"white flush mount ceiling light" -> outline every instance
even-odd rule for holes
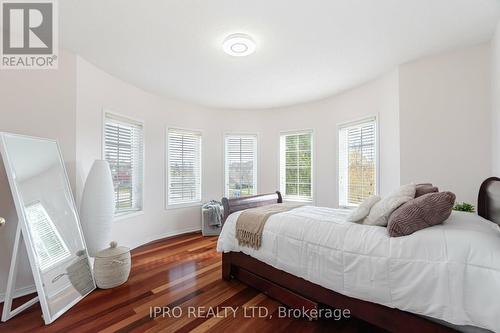
[[[255,52],[256,46],[255,42],[249,35],[241,33],[235,33],[237,34],[232,34],[227,37],[226,38],[223,43],[223,51],[232,56],[247,56]]]

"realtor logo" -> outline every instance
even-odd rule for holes
[[[2,32],[1,35],[1,63],[0,68],[5,69],[53,69],[57,68],[57,53],[58,49],[57,40],[57,14],[55,1],[51,0],[28,1],[10,0],[0,0],[1,8]]]

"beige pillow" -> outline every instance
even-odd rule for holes
[[[387,197],[382,199],[373,205],[367,217],[363,220],[363,224],[370,225],[383,226],[387,226],[388,220],[393,211],[408,201],[413,199],[415,195],[416,188],[416,184],[408,184],[402,186],[396,190],[390,193]]]
[[[412,183],[408,184],[406,184],[401,186],[397,189],[389,193],[388,197],[395,196],[409,196],[413,198],[415,194],[416,190],[416,184]]]
[[[357,208],[353,210],[349,216],[347,218],[348,221],[353,222],[357,222],[363,220],[369,214],[371,207],[377,203],[377,202],[381,200],[381,197],[377,195],[373,195],[363,200],[364,201],[360,204],[359,204]]]
[[[438,193],[429,193],[409,201],[399,208],[390,216],[387,228],[390,236],[395,237],[409,235],[419,230],[442,223],[450,216],[455,199],[455,195],[450,192],[440,192]]]

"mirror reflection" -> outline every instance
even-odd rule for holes
[[[23,210],[24,219],[29,236],[24,238],[33,253],[32,267],[37,270],[43,286],[43,292],[38,291],[41,302],[46,302],[51,317],[56,317],[66,310],[77,301],[95,288],[91,270],[71,191],[56,141],[4,134],[5,149],[11,173],[11,177],[17,190],[19,205]]]

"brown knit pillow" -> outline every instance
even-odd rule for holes
[[[455,194],[448,192],[440,192],[436,193],[429,193],[409,201],[393,212],[389,218],[387,229],[390,236],[395,237],[409,235],[417,231],[425,228],[443,223],[450,215],[455,199]]]
[[[426,194],[431,193],[439,192],[438,188],[434,186],[430,183],[426,183],[424,184],[417,184],[416,189],[415,198],[419,197]]]

